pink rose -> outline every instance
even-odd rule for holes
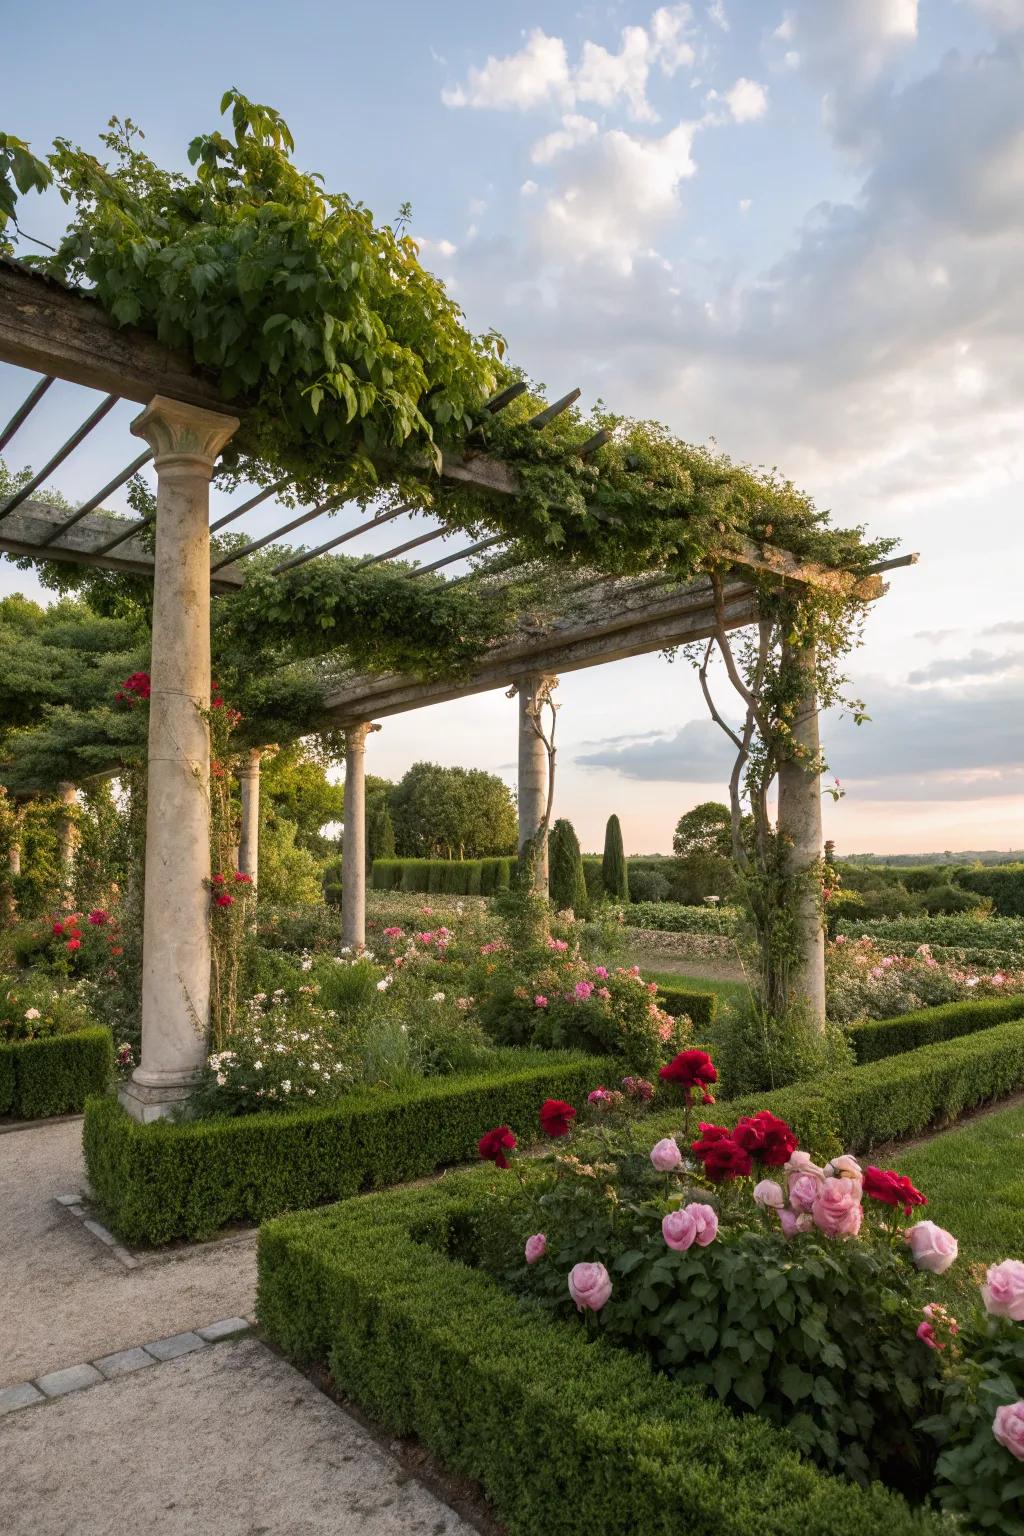
[[[548,1000],[546,996],[538,994],[534,999],[535,1006],[538,1008],[546,1008],[548,1005]]]
[[[697,1224],[691,1211],[687,1207],[668,1212],[662,1220],[662,1232],[664,1240],[668,1247],[676,1251],[685,1251],[694,1243],[697,1233]]]
[[[695,1240],[699,1246],[705,1247],[715,1240],[718,1232],[718,1218],[716,1212],[711,1206],[701,1203],[690,1203],[684,1209],[693,1219],[696,1225]]]
[[[946,1347],[936,1339],[932,1323],[928,1321],[921,1321],[916,1331],[916,1336],[931,1349],[938,1351]]]
[[[598,966],[594,968],[594,974],[603,979],[607,979],[609,976],[609,972],[607,968],[603,966]]]
[[[599,1262],[589,1263],[577,1263],[568,1275],[568,1287],[570,1295],[579,1310],[600,1311],[607,1302],[612,1292],[612,1282],[605,1266]]]
[[[546,1255],[547,1247],[546,1233],[536,1233],[528,1238],[525,1245],[525,1257],[528,1264],[532,1265]]]
[[[827,1236],[834,1238],[856,1237],[860,1230],[863,1214],[861,1203],[861,1188],[858,1182],[847,1179],[828,1177],[813,1205],[812,1214],[815,1226]]]
[[[766,1179],[759,1182],[753,1190],[753,1200],[764,1208],[781,1209],[785,1202],[784,1192],[779,1184],[772,1180]]]
[[[600,1086],[589,1092],[587,1097],[589,1103],[602,1103],[610,1098],[608,1091],[602,1086]]]
[[[1024,1262],[1013,1259],[1008,1259],[987,1269],[986,1284],[982,1288],[982,1296],[986,1309],[991,1315],[1005,1317],[1016,1322],[1024,1322]]]
[[[675,1140],[671,1136],[661,1140],[653,1146],[650,1152],[650,1159],[655,1169],[664,1172],[670,1172],[680,1167],[682,1162],[682,1154]]]
[[[783,1209],[778,1212],[782,1232],[787,1238],[791,1238],[800,1233],[805,1233],[813,1228],[813,1217],[808,1213],[797,1213],[787,1209]]]
[[[813,1162],[810,1154],[804,1150],[794,1149],[789,1156],[783,1170],[787,1174],[791,1175],[800,1174],[810,1174],[820,1180],[824,1178],[824,1171]]]
[[[863,1177],[861,1165],[852,1155],[844,1154],[832,1160],[824,1166],[824,1174],[829,1177],[854,1179],[860,1181]]]
[[[823,1185],[823,1181],[810,1174],[799,1174],[790,1177],[788,1184],[789,1202],[796,1214],[810,1213]]]
[[[1018,1460],[1024,1460],[1024,1401],[1019,1401],[999,1407],[994,1417],[992,1429],[995,1439],[1003,1446]]]
[[[958,1254],[957,1239],[929,1219],[918,1223],[906,1230],[905,1235],[917,1268],[935,1274],[942,1274],[953,1264]]]

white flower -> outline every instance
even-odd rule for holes
[[[290,1080],[283,1080],[281,1085],[282,1092],[289,1093],[292,1085]]]
[[[216,1078],[217,1085],[221,1087],[225,1086],[227,1079],[224,1073],[218,1071]]]
[[[439,1004],[445,1000],[445,993],[440,991],[432,995],[432,1001]]]
[[[392,978],[390,974],[389,974],[376,983],[376,989],[381,992],[383,992],[387,990],[391,983]]]
[[[26,1020],[35,1020],[40,1018],[41,1016],[40,1010],[36,1008],[30,1008],[26,1011],[24,1016]]]
[[[255,1061],[253,1065],[256,1071],[262,1070],[263,1066],[262,1061]]]
[[[311,957],[305,956],[300,963],[300,968],[303,972],[307,972],[311,970],[313,965],[313,961]]]
[[[278,1053],[284,1053],[286,1049],[285,1045],[281,1042],[277,1042],[274,1047],[275,1051]]]
[[[352,953],[352,946],[343,946],[340,952],[342,956],[343,955],[348,955]]]

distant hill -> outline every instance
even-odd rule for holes
[[[1024,849],[1007,851],[991,850],[946,851],[939,853],[902,854],[878,855],[872,853],[837,855],[837,861],[861,865],[877,865],[895,868],[903,868],[933,865],[961,865],[979,863],[985,866],[992,866],[1015,863],[1024,861]]]

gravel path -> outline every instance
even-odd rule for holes
[[[471,1528],[388,1455],[356,1422],[289,1365],[253,1338],[244,1338],[0,1418],[4,1536],[36,1536],[42,1531],[89,1536],[120,1536],[125,1531],[157,1531],[163,1536],[376,1536],[471,1536]]]
[[[177,1251],[128,1270],[55,1201],[56,1195],[81,1191],[85,1180],[81,1151],[81,1121],[74,1120],[0,1134],[0,1288],[4,1316],[0,1334],[0,1387],[229,1316],[253,1316],[255,1294],[255,1235]]]

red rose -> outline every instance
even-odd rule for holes
[[[101,926],[106,924],[109,920],[109,915],[104,909],[95,909],[88,914],[88,919],[89,923],[95,926]]]
[[[250,874],[239,871],[234,872],[234,879],[236,883],[243,884],[252,884],[252,877]]]
[[[891,1206],[901,1208],[905,1216],[910,1216],[913,1207],[927,1203],[927,1198],[915,1188],[908,1177],[899,1175],[893,1170],[884,1171],[871,1165],[863,1173],[863,1192],[866,1196]]]
[[[750,1174],[752,1165],[749,1153],[734,1140],[726,1127],[712,1125],[701,1122],[702,1138],[691,1144],[691,1149],[703,1164],[708,1177],[718,1183]]]
[[[798,1144],[796,1136],[787,1123],[765,1110],[737,1122],[732,1134],[733,1140],[753,1157],[757,1157],[765,1166],[779,1167],[785,1164]]]
[[[215,897],[216,904],[220,907],[227,908],[234,904],[234,897],[227,893],[222,893]]]
[[[218,873],[211,876],[211,884],[215,886],[222,886],[225,882],[225,877],[222,873]]]
[[[80,946],[81,942],[78,937],[73,937],[68,940],[66,944],[66,948],[72,951],[77,950]]]
[[[539,1117],[542,1128],[550,1137],[557,1138],[567,1135],[577,1112],[570,1104],[560,1100],[547,1099],[541,1108]]]
[[[507,1125],[502,1125],[487,1132],[478,1142],[478,1151],[481,1158],[493,1162],[497,1168],[507,1169],[509,1164],[504,1152],[514,1149],[517,1144],[516,1138]]]
[[[671,1062],[660,1068],[659,1076],[662,1081],[678,1085],[689,1094],[690,1090],[699,1087],[706,1090],[709,1085],[717,1081],[717,1072],[708,1053],[698,1049],[691,1049],[680,1052]]]
[[[64,925],[60,922],[55,922],[52,926],[52,933],[56,936],[63,936],[64,932]]]

